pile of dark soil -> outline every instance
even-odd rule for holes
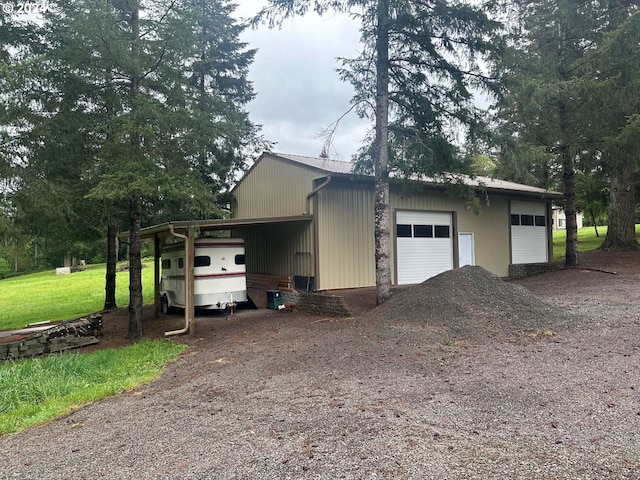
[[[558,330],[566,328],[572,323],[571,318],[560,309],[543,302],[522,286],[504,282],[497,276],[481,267],[467,266],[443,273],[393,296],[388,302],[366,313],[366,321],[384,323],[397,331],[398,339],[426,341],[430,339],[442,342],[453,341],[478,340],[497,337],[506,338],[524,335],[550,335]]]

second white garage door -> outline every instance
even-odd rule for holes
[[[397,211],[396,215],[397,281],[399,285],[419,283],[433,276],[453,268],[452,216],[450,212],[412,211]]]
[[[548,245],[546,207],[545,203],[541,203],[518,201],[511,202],[511,228],[512,264],[541,263],[548,262]]]

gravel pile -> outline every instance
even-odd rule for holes
[[[477,341],[489,338],[500,338],[527,335],[548,334],[568,327],[574,322],[571,316],[541,300],[524,287],[502,281],[498,276],[478,266],[466,266],[462,268],[445,272],[394,296],[386,303],[365,314],[365,321],[371,321],[404,330],[409,328],[410,334],[403,336],[403,341],[424,341],[430,338],[439,341]]]

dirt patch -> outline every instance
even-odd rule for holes
[[[607,272],[636,277],[640,276],[639,256],[638,252],[612,252],[601,250],[595,250],[587,252],[581,252],[579,255],[579,265],[578,269],[583,268],[591,268]]]
[[[512,282],[504,282],[494,275],[480,267],[468,267],[447,272],[416,286],[397,286],[392,288],[392,299],[376,309],[374,287],[353,289],[333,290],[332,294],[343,296],[354,314],[366,323],[382,324],[389,335],[402,334],[398,329],[408,331],[403,336],[403,341],[430,341],[436,342],[477,341],[482,338],[502,338],[547,331],[556,331],[583,323],[574,317],[567,316],[565,310],[556,307],[580,307],[574,301],[568,300],[576,289],[585,289],[598,298],[602,284],[632,282],[640,278],[640,255],[636,252],[609,252],[598,250],[580,253],[580,267],[543,274]],[[133,343],[125,338],[127,333],[128,311],[126,307],[104,312],[104,331],[99,344],[88,349],[120,347]],[[164,338],[164,332],[184,327],[184,319],[179,314],[155,316],[152,305],[146,305],[143,310],[144,336],[150,338]],[[196,314],[204,323],[209,319],[227,318],[219,312],[200,311]],[[610,300],[615,301],[625,295],[614,295]],[[564,296],[562,300],[553,300],[553,296]]]
[[[103,311],[103,324],[102,333],[99,339],[99,344],[88,347],[82,349],[82,352],[91,352],[99,349],[112,348],[119,348],[135,343],[125,338],[128,332],[128,326],[129,312],[127,307]],[[177,315],[169,315],[156,318],[154,312],[153,305],[145,305],[143,309],[143,333],[144,337],[155,339],[164,338],[164,332],[182,327],[184,323]]]

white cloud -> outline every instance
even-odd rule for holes
[[[256,30],[246,30],[241,40],[248,42],[250,47],[259,49],[249,75],[257,94],[256,99],[248,105],[252,120],[256,123],[263,125],[263,132],[268,140],[277,142],[274,151],[303,155],[317,156],[323,147],[323,140],[317,136],[333,122],[339,118],[349,109],[353,90],[352,85],[340,81],[336,69],[340,66],[337,57],[354,58],[360,49],[359,41],[358,22],[343,14],[328,14],[322,17],[311,13],[304,16],[287,20],[280,29],[272,29],[262,26]],[[358,149],[367,129],[368,122],[360,120],[353,111],[341,121],[334,143],[337,157],[347,161]],[[248,17],[256,13],[260,5],[244,2],[235,13],[240,17]]]

